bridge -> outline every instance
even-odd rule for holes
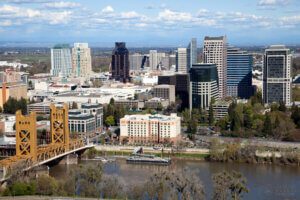
[[[21,111],[16,111],[16,155],[7,158],[0,161],[0,171],[2,172],[2,176],[0,179],[5,180],[16,169],[20,168],[23,170],[28,170],[34,167],[42,165],[76,152],[85,150],[89,148],[93,147],[93,145],[86,145],[82,139],[75,139],[70,138],[69,128],[68,121],[68,105],[64,103],[63,107],[55,107],[53,103],[50,106],[50,122],[51,144],[37,146],[36,114],[37,113],[33,112],[26,116],[22,115]]]

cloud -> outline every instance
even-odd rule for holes
[[[42,3],[48,3],[53,1],[49,0],[2,0],[2,2],[17,4],[27,4]]]
[[[53,25],[62,24],[67,24],[69,22],[72,12],[70,11],[64,11],[60,12],[53,12],[49,13],[49,24]]]
[[[94,30],[139,30],[146,30],[159,32],[175,30],[182,31],[204,28],[210,28],[222,30],[237,31],[251,31],[255,29],[287,28],[300,27],[300,15],[280,17],[248,13],[236,12],[220,12],[204,9],[200,9],[196,12],[191,12],[166,9],[156,9],[151,12],[147,12],[143,13],[137,10],[116,12],[112,6],[108,5],[101,10],[96,12],[91,9],[83,9],[78,3],[74,3],[70,0],[64,1],[53,1],[44,3],[40,6],[36,6],[9,4],[0,5],[0,29],[5,30],[11,30],[11,27],[17,26],[21,26],[32,29],[33,31],[47,30],[53,27],[58,29],[62,27],[71,27],[75,31],[82,30],[82,28]],[[70,9],[68,8],[76,8],[76,12]],[[270,0],[277,2],[279,0]],[[41,1],[33,1],[36,2],[43,2]]]
[[[297,15],[293,16],[289,16],[281,17],[280,20],[280,24],[282,27],[286,27],[290,28],[292,27],[299,26],[300,24],[300,15]]]
[[[279,6],[286,5],[290,3],[290,0],[261,0],[258,2],[258,6],[266,7],[270,7]]]
[[[39,17],[42,15],[40,11],[28,8],[22,8],[9,5],[2,5],[4,6],[0,7],[0,18],[9,18],[13,19],[18,18],[30,18]]]
[[[13,24],[11,20],[3,20],[5,21],[0,21],[0,27],[6,27],[14,25]]]
[[[76,8],[81,6],[81,4],[73,2],[68,2],[61,1],[57,2],[45,3],[45,5],[43,5],[47,8],[54,9],[67,9]]]
[[[109,6],[107,6],[104,8],[102,10],[103,13],[110,13],[114,12],[114,11],[113,7],[108,5]]]
[[[134,11],[129,11],[131,12],[122,12],[120,18],[123,19],[136,19],[141,17],[138,13]]]
[[[180,21],[187,22],[192,21],[193,18],[191,14],[186,12],[178,12],[167,9],[164,10],[158,14],[158,18],[161,20],[167,21],[169,22],[173,22]]]

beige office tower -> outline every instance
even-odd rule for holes
[[[74,47],[72,50],[72,62],[73,74],[77,77],[86,77],[90,75],[92,71],[91,51],[87,44],[89,43],[76,43],[75,42]]]
[[[163,61],[166,57],[167,58],[165,53],[156,52],[158,51],[156,50],[150,50],[149,53],[149,57],[150,69],[153,70],[160,70],[162,65],[163,65]]]
[[[177,49],[176,58],[176,71],[178,72],[187,73],[187,48],[179,48]]]
[[[216,37],[208,37],[206,36],[204,40],[204,46],[203,50],[204,58],[204,63],[211,64],[216,64],[217,66],[218,76],[219,94],[221,98],[225,97],[227,93],[227,41],[226,36]]]

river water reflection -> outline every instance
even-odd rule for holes
[[[106,174],[118,176],[124,184],[130,187],[130,185],[142,183],[147,180],[148,177],[155,172],[167,170],[171,170],[177,173],[183,173],[184,169],[190,170],[199,176],[205,188],[206,196],[210,199],[212,191],[212,183],[211,178],[212,174],[225,170],[229,171],[234,170],[240,172],[246,177],[248,182],[247,185],[250,192],[244,196],[244,199],[270,199],[275,200],[280,199],[287,199],[292,200],[300,199],[300,167],[292,166],[267,165],[257,164],[218,163],[214,163],[202,161],[172,160],[172,164],[168,166],[145,165],[127,164],[125,159],[117,159],[117,161],[112,163],[108,163],[104,165],[104,173]],[[64,178],[69,170],[75,167],[75,165],[56,165],[50,169],[50,175],[59,179]],[[80,161],[81,164],[85,164],[88,162],[98,162],[96,161]]]

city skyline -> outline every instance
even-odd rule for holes
[[[166,0],[162,1],[153,0],[145,2],[134,0],[112,2],[107,0],[100,1],[90,0],[86,1],[80,0],[57,0],[53,1],[45,0],[0,0],[0,42],[55,43],[61,43],[86,42],[103,46],[112,47],[115,41],[125,41],[130,46],[174,46],[185,47],[192,37],[200,39],[207,35],[214,36],[227,35],[229,44],[238,45],[300,44],[300,3],[295,0],[268,0],[240,1],[230,0],[225,2],[220,0],[208,1],[200,1],[192,0],[188,3],[179,0],[175,1]]]

